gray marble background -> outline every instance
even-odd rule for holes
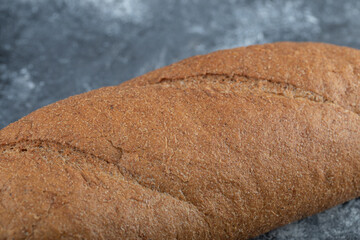
[[[278,41],[319,41],[360,48],[360,1],[354,0],[345,1],[303,0],[286,1],[276,0],[240,1],[200,0],[59,0],[0,0],[0,128],[43,106],[72,95],[109,85],[115,85],[152,70],[193,55],[207,53],[215,50],[240,46]],[[336,207],[327,211],[278,229],[257,238],[262,239],[360,239],[360,198]]]

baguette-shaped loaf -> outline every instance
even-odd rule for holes
[[[149,73],[117,86],[103,88],[69,98],[39,109],[0,131],[0,239],[13,238],[46,239],[68,238],[81,239],[245,239],[259,235],[277,227],[319,212],[360,195],[360,50],[319,43],[292,43],[284,42],[219,51],[206,55],[193,57]]]

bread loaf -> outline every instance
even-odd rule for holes
[[[319,212],[360,195],[360,50],[319,43],[297,43],[283,42],[218,51],[207,55],[193,57],[149,73],[114,87],[107,87],[71,97],[42,108],[0,130],[0,239],[13,238],[46,239],[245,239],[259,235],[277,227]]]

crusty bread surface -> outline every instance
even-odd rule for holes
[[[42,108],[0,130],[0,239],[215,239],[247,239],[360,196],[360,50],[320,43],[300,43],[282,42],[219,51],[205,55],[192,57],[149,73],[114,87],[107,87],[71,97]]]

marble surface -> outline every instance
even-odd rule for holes
[[[72,95],[109,85],[115,85],[152,70],[193,55],[207,53],[215,50],[240,46],[278,41],[319,41],[360,48],[360,1],[355,0],[343,1],[309,1],[305,0],[283,1],[275,0],[253,1],[185,0],[181,1],[141,0],[56,0],[0,0],[0,128],[43,106]],[[257,238],[262,239],[360,239],[360,199],[349,202],[324,212],[278,229]]]

